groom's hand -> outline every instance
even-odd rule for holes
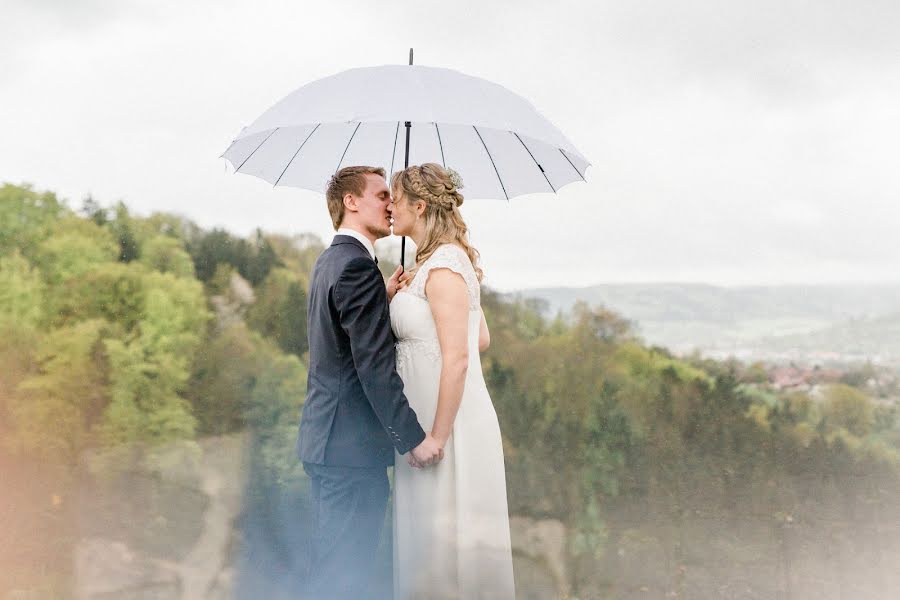
[[[444,454],[442,445],[429,433],[419,445],[410,451],[409,461],[411,466],[418,468],[422,468],[436,464],[442,460]]]
[[[393,298],[397,291],[402,288],[400,281],[403,270],[402,266],[398,266],[387,282],[386,289],[389,303]]]

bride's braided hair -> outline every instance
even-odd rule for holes
[[[399,194],[407,195],[409,202],[420,200],[425,201],[425,237],[421,246],[416,250],[416,269],[442,244],[453,243],[462,247],[468,255],[480,282],[484,273],[478,265],[479,252],[468,243],[468,229],[458,209],[465,199],[459,191],[461,184],[459,177],[455,172],[450,172],[436,163],[425,163],[419,166],[414,165],[393,174],[391,178],[392,190],[396,198]]]
[[[409,176],[410,186],[416,196],[426,201],[435,203],[445,210],[451,210],[456,207],[458,207],[463,203],[464,197],[458,191],[455,186],[449,178],[449,172],[447,182],[441,181],[436,185],[429,186],[424,179],[428,175],[423,175],[424,165],[421,167],[417,167],[409,169]],[[432,187],[437,188],[432,191]]]

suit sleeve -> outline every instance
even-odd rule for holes
[[[419,445],[425,439],[425,433],[403,393],[403,383],[396,371],[394,337],[391,331],[387,297],[384,281],[376,265],[371,259],[361,257],[350,260],[334,287],[335,305],[339,314],[340,324],[349,337],[353,360],[364,392],[374,412],[390,438],[397,451],[402,454]]]

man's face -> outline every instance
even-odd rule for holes
[[[365,175],[367,183],[364,191],[357,204],[358,208],[358,213],[361,223],[376,239],[390,235],[391,217],[392,208],[390,192],[384,177],[370,173]]]

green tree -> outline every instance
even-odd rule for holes
[[[58,287],[55,296],[54,324],[60,325],[88,318],[102,318],[120,327],[126,332],[132,332],[137,326],[144,313],[146,299],[145,281],[146,271],[142,268],[117,262],[108,262],[96,266],[79,277],[70,279]]]
[[[276,268],[271,271],[263,283],[257,289],[257,299],[248,311],[247,320],[250,326],[265,336],[275,339],[282,350],[301,356],[308,350],[306,313],[307,307],[307,296],[305,288],[296,278],[294,274],[283,268]]]
[[[254,286],[258,285],[264,281],[272,269],[281,263],[272,245],[269,241],[263,234],[261,230],[257,229],[255,238],[255,242],[251,251],[246,260],[246,265],[244,271],[240,274]]]
[[[271,242],[258,229],[253,245],[220,229],[214,230],[191,241],[188,246],[188,250],[194,262],[197,277],[204,282],[210,281],[219,266],[224,263],[233,266],[240,275],[254,285],[260,284],[273,268],[280,265],[280,260]]]
[[[77,461],[79,452],[89,444],[91,427],[96,422],[101,409],[105,403],[107,391],[102,340],[107,325],[103,320],[95,319],[54,330],[41,340],[36,354],[37,372],[20,383],[10,408],[15,428],[9,442],[17,449],[41,456],[58,459],[73,464]]]
[[[189,404],[183,395],[187,387],[194,358],[204,340],[207,323],[210,318],[200,282],[176,277],[170,273],[150,272],[144,276],[145,298],[142,314],[136,326],[137,337],[131,336],[127,340],[110,339],[105,342],[110,364],[110,403],[105,412],[101,429],[105,443],[119,443],[136,441],[159,442],[192,436],[196,423]]]
[[[278,256],[279,264],[289,271],[304,288],[308,289],[309,278],[316,260],[325,248],[320,239],[312,234],[302,234],[289,237],[269,234],[266,238],[272,246]]]
[[[18,250],[14,250],[10,256],[0,256],[0,332],[13,328],[33,331],[37,329],[43,318],[42,308],[44,292],[44,285],[38,271],[34,269]]]
[[[82,202],[81,214],[94,222],[100,226],[104,226],[108,221],[107,210],[101,206],[89,195]]]
[[[867,395],[856,388],[843,384],[835,384],[827,387],[824,399],[824,414],[827,424],[832,427],[842,428],[859,438],[871,433],[875,424],[875,408],[873,403]]]
[[[305,288],[298,282],[292,282],[288,288],[282,311],[283,317],[283,326],[277,339],[280,346],[284,351],[300,356],[304,355],[308,349],[307,312],[307,304],[308,300]]]
[[[107,445],[129,444],[136,442],[160,443],[193,436],[195,420],[191,413],[189,404],[177,393],[180,382],[166,377],[166,365],[153,359],[166,358],[153,355],[140,337],[127,342],[117,339],[105,339],[105,347],[110,362],[110,401],[104,412],[99,429],[102,441]]]
[[[112,210],[113,218],[107,222],[108,229],[112,232],[118,244],[119,249],[118,256],[118,260],[124,263],[128,263],[140,257],[140,247],[133,231],[133,223],[129,211],[123,202],[118,202]]]
[[[226,263],[233,266],[239,271],[245,268],[247,250],[245,241],[232,236],[222,229],[215,229],[191,243],[188,249],[193,259],[197,276],[203,282],[209,281],[215,273],[220,263]]]
[[[52,286],[56,286],[85,274],[99,264],[115,261],[118,255],[118,248],[109,232],[90,221],[72,216],[60,220],[53,229],[53,235],[43,240],[36,249],[34,261],[44,275],[45,281]]]
[[[4,255],[16,249],[29,259],[33,257],[38,245],[49,236],[58,219],[67,214],[67,210],[52,192],[36,192],[29,185],[18,186],[6,183],[0,187],[0,255]]]
[[[188,395],[198,420],[198,432],[205,434],[221,434],[241,430],[245,425],[245,410],[262,365],[261,355],[257,352],[260,341],[259,335],[248,329],[244,323],[239,322],[226,328],[208,342],[196,361],[189,388]]]
[[[307,371],[296,356],[282,354],[273,346],[264,342],[260,346],[261,353],[267,356],[262,362],[244,411],[244,421],[253,431],[263,466],[275,482],[282,485],[302,478],[302,470],[296,458],[295,447],[300,413],[305,396]]]
[[[179,277],[194,278],[194,265],[190,256],[184,248],[182,242],[176,238],[164,235],[156,235],[143,243],[140,261],[151,269],[162,272],[169,272]]]
[[[8,429],[12,426],[9,408],[19,384],[33,369],[33,356],[42,333],[40,329],[43,319],[44,285],[40,275],[15,249],[10,256],[0,256],[0,436],[8,439]]]

